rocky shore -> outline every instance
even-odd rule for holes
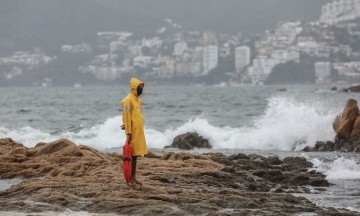
[[[138,179],[144,183],[142,190],[136,190],[129,187],[125,184],[122,175],[122,155],[114,153],[103,153],[84,145],[77,145],[69,140],[63,139],[48,143],[39,143],[33,148],[27,148],[11,139],[0,139],[0,180],[19,178],[21,182],[5,190],[0,191],[0,211],[37,212],[51,211],[60,212],[67,210],[103,213],[150,215],[292,215],[305,213],[313,215],[359,215],[344,209],[320,208],[303,197],[295,197],[291,193],[310,193],[309,187],[316,191],[326,190],[329,184],[324,175],[310,170],[312,163],[301,157],[289,157],[282,160],[274,156],[266,158],[258,155],[249,155],[241,154],[226,156],[221,153],[210,153],[201,155],[185,153],[159,152],[138,160]]]

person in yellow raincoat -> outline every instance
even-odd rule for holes
[[[144,130],[144,122],[142,112],[142,102],[139,96],[141,95],[144,88],[144,83],[134,77],[130,79],[130,94],[122,100],[121,104],[122,110],[122,118],[123,122],[122,129],[125,130],[126,136],[128,141],[132,147],[132,170],[131,181],[136,184],[141,185],[143,184],[136,179],[136,170],[137,158],[148,153],[145,137]]]

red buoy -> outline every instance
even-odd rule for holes
[[[126,141],[123,147],[123,171],[124,177],[127,183],[129,183],[131,179],[132,161],[131,162],[132,150],[132,146]]]

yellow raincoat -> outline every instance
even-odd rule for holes
[[[144,83],[139,80],[135,78],[130,78],[130,94],[122,100],[121,104],[122,108],[122,112],[123,126],[124,124],[126,134],[131,134],[131,138],[130,143],[133,149],[132,156],[144,155],[148,153],[145,137],[144,130],[144,122],[142,112],[142,103],[141,99],[137,96],[137,88],[140,84],[144,85]]]

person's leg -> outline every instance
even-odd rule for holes
[[[136,174],[137,158],[139,156],[133,156],[132,159],[132,181],[136,183],[137,184],[141,185],[143,184],[136,179]]]

